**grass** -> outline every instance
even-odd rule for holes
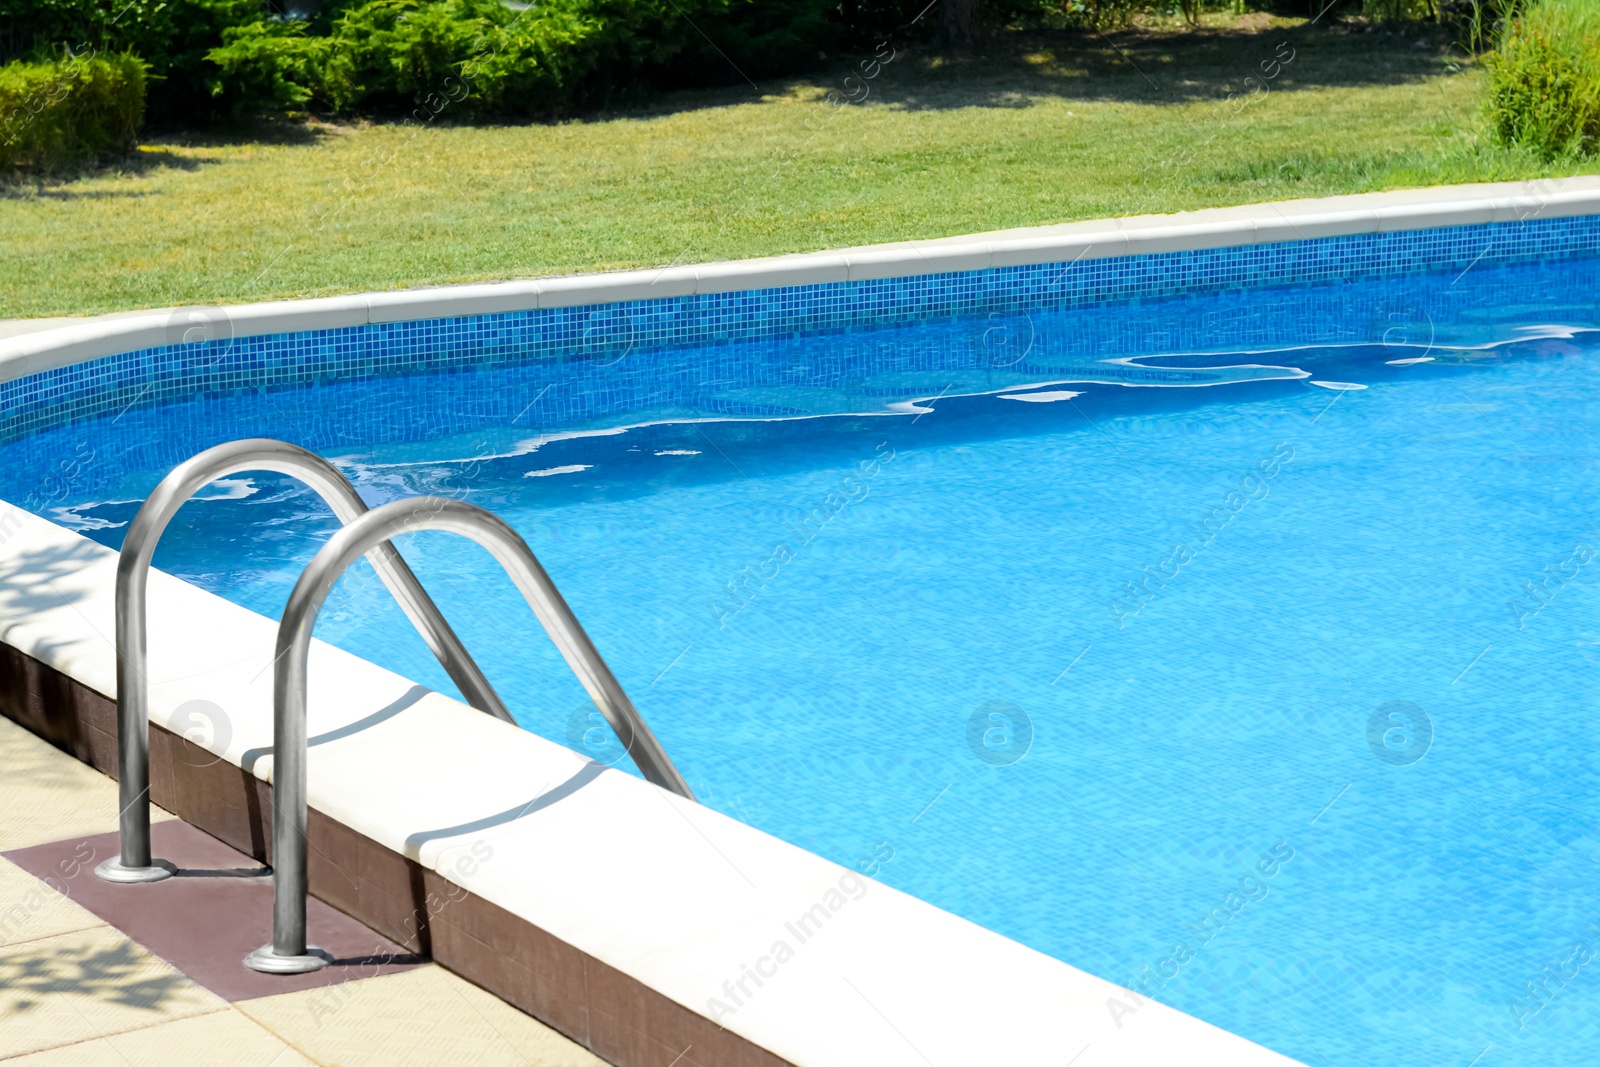
[[[1482,72],[1436,33],[1390,34],[1254,18],[1189,33],[1134,31],[1107,39],[1078,35],[1012,36],[988,44],[984,55],[951,60],[926,49],[903,50],[867,80],[854,61],[793,83],[671,95],[641,110],[562,124],[480,128],[379,123],[340,127],[310,121],[264,128],[248,139],[157,139],[119,167],[60,183],[0,189],[0,246],[6,249],[0,317],[87,313],[195,302],[219,303],[733,258],[1103,217],[1412,186],[1600,171],[1600,163],[1544,163],[1530,153],[1491,146],[1482,133]],[[838,108],[825,100],[831,90],[859,100]]]

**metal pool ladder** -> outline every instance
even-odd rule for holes
[[[118,728],[120,855],[97,866],[96,873],[105,880],[124,883],[160,881],[175,872],[171,864],[151,857],[148,799],[149,779],[146,591],[150,566],[158,541],[176,512],[200,489],[219,478],[244,471],[263,470],[292,476],[318,493],[345,525],[369,510],[350,483],[330,462],[313,453],[282,441],[258,438],[231,442],[205,450],[172,470],[149,496],[130,525],[118,562],[115,603]],[[387,542],[373,547],[369,557],[382,582],[388,587],[451,678],[471,705],[509,723],[515,720],[400,555]]]
[[[246,966],[269,973],[300,973],[324,967],[326,956],[306,944],[307,844],[307,662],[314,624],[328,592],[346,569],[363,555],[397,535],[424,530],[449,531],[466,537],[486,548],[507,573],[647,780],[693,801],[693,795],[524,540],[504,521],[482,508],[438,497],[418,497],[389,503],[359,516],[333,535],[303,571],[288,600],[278,632],[274,662],[273,837],[274,939],[245,958]]]

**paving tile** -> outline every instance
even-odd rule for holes
[[[189,1067],[315,1067],[304,1056],[240,1013],[230,1009],[160,1024],[112,1036],[30,1054],[8,1062],[18,1067],[171,1067],[174,1063]]]
[[[29,941],[0,949],[0,1058],[104,1037],[225,1007],[224,1001],[200,987],[116,931],[104,926]]]
[[[55,748],[12,721],[0,717],[0,766],[6,770],[0,777],[0,852],[67,837],[115,831],[119,806],[116,782]],[[152,820],[171,819],[170,814],[152,807]]]
[[[152,826],[153,854],[177,864],[178,876],[146,885],[122,885],[103,882],[86,870],[71,883],[72,897],[88,910],[174,966],[198,984],[230,1001],[265,996],[384,974],[420,964],[423,960],[317,899],[307,901],[308,941],[329,953],[334,961],[322,970],[303,975],[264,975],[243,966],[244,956],[271,939],[273,890],[271,875],[257,861],[176,818]],[[116,853],[115,834],[51,842],[5,853],[4,859],[45,879]]]
[[[85,929],[102,924],[100,918],[69,899],[74,878],[60,877],[44,881],[0,857],[0,948],[26,941]],[[87,871],[77,871],[78,877],[93,877]]]
[[[432,964],[412,971],[324,989],[251,1000],[236,1007],[321,1063],[339,1067],[436,1067],[458,1063],[475,1067],[604,1067],[604,1062],[568,1039],[488,993]]]

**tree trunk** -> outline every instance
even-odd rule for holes
[[[940,38],[943,44],[948,47],[965,48],[975,44],[978,36],[978,0],[941,0]]]

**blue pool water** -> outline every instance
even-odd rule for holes
[[[1600,731],[1594,711],[1600,658],[1600,260],[1583,260],[1383,283],[1180,300],[1105,311],[1087,341],[1082,313],[1051,312],[714,349],[340,384],[133,411],[6,445],[0,492],[115,547],[139,501],[175,461],[212,442],[258,433],[298,441],[337,459],[371,503],[430,491],[493,508],[526,536],[703,802],[1046,952],[1312,1064],[1590,1065],[1600,1039]],[[400,547],[527,728],[607,760],[616,754],[570,675],[484,552],[446,535],[422,534]],[[184,509],[156,562],[245,606],[276,616],[299,569],[334,527],[316,498],[285,479],[241,474]],[[319,636],[449,692],[449,686],[378,583],[347,580],[324,609]],[[614,387],[627,398],[602,417],[561,415],[565,393]],[[1205,352],[1176,353],[1156,320],[1211,323]],[[1271,345],[1260,342],[1261,307],[1274,308]]]

